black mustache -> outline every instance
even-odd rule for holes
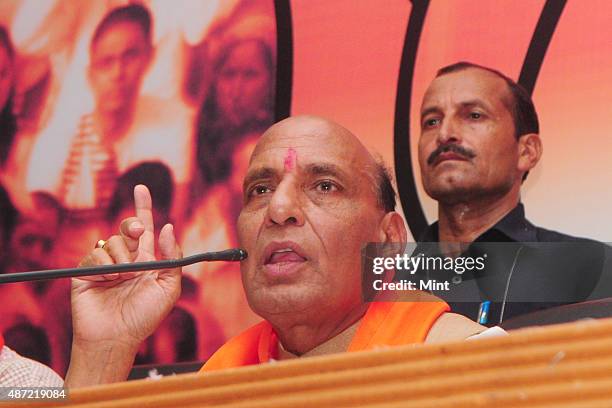
[[[442,154],[448,152],[452,152],[461,156],[467,159],[472,159],[477,155],[471,150],[463,147],[457,144],[446,144],[440,146],[435,150],[431,153],[427,160],[427,165],[432,165],[441,153]]]

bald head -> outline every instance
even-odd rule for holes
[[[271,144],[285,143],[289,146],[297,143],[299,144],[306,139],[315,139],[319,140],[323,143],[332,146],[343,146],[369,166],[373,166],[375,162],[373,158],[362,143],[349,130],[338,124],[330,120],[321,117],[306,115],[287,118],[270,127],[262,136],[253,154],[254,156]]]

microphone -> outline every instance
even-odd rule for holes
[[[128,272],[177,268],[200,262],[229,261],[230,262],[242,261],[248,257],[247,253],[244,249],[236,248],[215,252],[207,252],[173,260],[154,261],[83,267],[23,272],[4,274],[0,274],[0,284],[43,280],[61,278],[88,276]]]

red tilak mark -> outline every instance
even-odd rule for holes
[[[295,168],[297,159],[297,153],[293,148],[289,148],[284,159],[284,168],[286,172],[290,172],[291,171]]]

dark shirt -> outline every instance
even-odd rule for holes
[[[492,227],[479,236],[475,241],[486,242],[578,242],[591,241],[583,238],[579,238],[567,235],[554,231],[535,226],[525,218],[524,204],[520,203],[512,210]],[[438,227],[438,221],[428,227],[419,238],[418,242],[439,242]]]
[[[587,299],[599,281],[602,274],[605,255],[603,244],[587,239],[574,237],[535,226],[525,218],[524,206],[520,203],[491,228],[482,234],[471,244],[466,252],[474,257],[474,253],[488,253],[487,267],[483,272],[469,273],[456,277],[450,291],[433,292],[449,302],[452,310],[477,321],[481,301],[492,300],[487,320],[484,324],[489,326],[501,324],[505,320],[524,314],[555,306],[583,301]],[[421,236],[418,242],[438,242],[438,222],[427,228]],[[509,243],[503,245],[487,244],[489,243]],[[557,243],[540,245],[536,243]]]

